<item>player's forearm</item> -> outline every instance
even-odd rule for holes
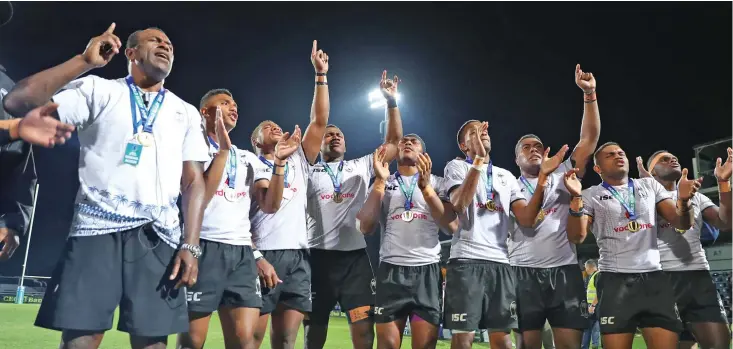
[[[566,227],[568,239],[571,243],[580,244],[584,241],[587,235],[588,227],[588,216],[583,214],[582,215],[583,202],[581,197],[576,197],[571,200],[570,209],[570,213],[568,217],[567,227]]]
[[[182,194],[182,205],[184,208],[184,243],[198,246],[203,215],[205,208],[205,197],[206,185],[203,176],[203,165],[198,162],[188,161],[184,163],[183,176],[182,180],[183,184],[181,192]]]
[[[599,110],[595,92],[591,94],[584,94],[584,112],[581,126],[580,139],[573,153],[574,159],[576,162],[580,162],[585,159],[586,160],[592,155],[596,148],[598,143],[601,129],[601,124]]]
[[[18,128],[19,123],[21,119],[19,118],[16,118],[8,120],[0,120],[0,130],[7,131],[9,136],[9,141],[13,141],[19,139]]]
[[[310,122],[304,133],[302,145],[305,154],[309,163],[314,164],[320,151],[320,147],[330,115],[330,102],[329,91],[327,83],[327,77],[324,75],[316,75],[315,80],[314,94],[310,114]]]
[[[451,195],[450,200],[454,208],[456,213],[463,213],[473,201],[473,199],[476,193],[480,175],[480,168],[484,162],[483,157],[474,159],[472,167],[468,172],[461,185],[457,188],[454,191]]]
[[[386,108],[387,122],[385,138],[385,143],[390,144],[397,145],[403,136],[403,130],[402,126],[401,115],[399,109],[396,105],[396,101],[392,102],[388,100],[388,107]]]
[[[676,219],[672,220],[672,224],[675,228],[687,231],[691,228],[694,221],[694,211],[691,207],[691,203],[688,199],[687,201],[678,199],[676,203]]]
[[[206,191],[205,192],[205,206],[206,208],[218,189],[228,160],[228,151],[219,151],[212,161],[208,169],[204,173]]]
[[[730,231],[732,227],[733,220],[731,217],[731,211],[733,207],[731,204],[731,186],[729,181],[718,182],[719,196],[719,207],[718,215],[723,227],[718,227],[719,229],[724,230]]]
[[[269,182],[269,186],[267,189],[262,207],[263,212],[270,214],[274,213],[278,211],[283,197],[284,183],[284,173],[286,161],[284,160],[280,160],[276,158],[274,162],[273,173]]]
[[[381,208],[381,203],[384,196],[385,186],[385,180],[376,178],[367,199],[362,207],[357,214],[356,218],[359,223],[359,229],[361,233],[366,235],[372,233],[377,223],[377,219],[381,214],[380,210]]]
[[[31,110],[35,108],[46,104],[53,96],[58,91],[74,79],[94,68],[87,63],[81,55],[77,55],[71,59],[61,64],[35,74],[18,82],[3,100],[3,104],[6,110],[12,115],[20,117],[24,116]]]
[[[536,221],[536,219],[541,209],[544,198],[544,192],[548,184],[547,176],[540,174],[535,191],[526,206],[514,212],[518,224],[524,227],[533,227]]]

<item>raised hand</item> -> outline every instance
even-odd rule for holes
[[[105,66],[119,51],[122,46],[122,44],[120,40],[113,32],[117,24],[112,23],[106,31],[100,35],[91,39],[82,55],[85,61],[96,68]]]
[[[642,156],[641,158],[640,156],[636,158],[637,168],[639,174],[639,178],[643,178],[652,177],[651,173],[646,170],[644,166]]]
[[[580,88],[585,92],[583,93],[589,94],[596,90],[596,81],[592,73],[583,72],[581,69],[580,64],[577,64],[575,71],[575,81],[579,88]]]
[[[20,243],[20,238],[18,234],[14,230],[7,228],[0,228],[0,242],[5,243],[1,251],[0,249],[0,261],[4,261],[9,259],[13,254],[19,245]]]
[[[329,58],[327,54],[321,50],[317,48],[317,40],[313,41],[311,56],[311,63],[313,64],[314,68],[317,73],[327,73],[329,69]]]
[[[473,152],[475,157],[482,157],[482,158],[487,156],[487,151],[482,142],[481,137],[484,131],[488,129],[488,122],[484,122],[479,126],[474,126],[473,130],[469,130],[469,143],[467,146],[469,150]]]
[[[421,153],[423,154],[418,154],[417,165],[419,176],[418,182],[418,186],[421,190],[426,188],[431,185],[431,178],[432,164],[431,159],[427,153]]]
[[[288,132],[284,133],[279,141],[276,145],[275,150],[275,157],[280,160],[285,160],[288,158],[297,150],[301,143],[301,131],[298,125],[296,125],[292,135]]]
[[[565,173],[563,179],[565,186],[570,194],[573,196],[577,196],[581,195],[582,189],[582,185],[580,181],[577,176],[579,169],[577,168],[573,168]]]
[[[730,180],[733,168],[733,149],[728,146],[727,151],[728,156],[724,164],[722,163],[722,159],[718,158],[716,162],[716,167],[714,171],[714,174],[718,181],[724,182]]]
[[[373,166],[376,178],[384,180],[388,178],[390,173],[389,168],[389,163],[385,161],[386,152],[385,147],[381,146],[375,150],[373,157]]]
[[[546,148],[544,153],[543,160],[540,167],[540,173],[546,176],[554,172],[560,165],[563,161],[566,153],[569,148],[566,143],[553,157],[548,157],[550,151],[550,147]]]
[[[396,98],[397,90],[399,82],[399,79],[397,75],[394,75],[393,79],[387,79],[387,72],[388,71],[384,70],[381,77],[380,86],[380,90],[385,99],[392,99]]]
[[[678,184],[678,198],[681,200],[686,201],[692,198],[699,189],[702,183],[703,179],[702,177],[697,179],[687,179],[688,171],[685,167],[682,171],[680,180]]]
[[[64,144],[66,140],[71,137],[71,133],[75,130],[75,126],[60,122],[53,114],[59,106],[54,103],[49,103],[43,106],[38,107],[28,112],[24,118],[20,120],[18,127],[18,133],[20,138],[29,143],[45,147],[52,147],[57,144]]]
[[[216,113],[215,128],[215,132],[219,146],[220,151],[228,151],[231,149],[232,145],[231,141],[223,121],[222,113],[221,108],[217,105]]]

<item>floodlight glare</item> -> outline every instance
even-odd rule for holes
[[[378,88],[368,94],[368,99],[370,103],[370,108],[373,109],[384,108],[386,105],[386,101],[381,92]],[[398,102],[401,98],[401,95],[398,93],[395,94],[395,98]]]

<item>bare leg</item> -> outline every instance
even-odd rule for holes
[[[304,320],[304,335],[305,333],[304,348],[307,349],[323,349],[326,341],[328,329],[328,325],[322,325],[313,323],[308,320]]]
[[[372,349],[374,342],[374,324],[373,319],[369,318],[358,321],[355,323],[350,324],[350,331],[353,345],[354,349]]]
[[[554,337],[554,343],[556,349],[580,349],[583,333],[583,331],[574,329],[562,328],[553,328],[552,330]]]
[[[300,326],[303,321],[304,315],[302,312],[289,308],[282,304],[278,304],[275,312],[271,315],[272,319],[270,334],[271,349],[292,349],[294,348]]]
[[[168,337],[146,337],[136,336],[130,335],[130,344],[132,349],[166,349]]]
[[[691,331],[693,334],[701,349],[729,349],[731,346],[731,332],[729,327],[724,323],[706,322],[704,323],[692,323],[690,327]]]
[[[380,323],[376,324],[377,342],[377,349],[399,349],[401,346],[402,335],[406,325],[406,319],[401,319],[387,323]],[[414,339],[414,332],[413,337]]]
[[[646,345],[648,349],[656,349],[675,348],[678,344],[678,334],[669,330],[657,327],[652,327],[650,328],[643,328],[642,332]]]
[[[424,320],[411,321],[412,343],[412,349],[435,349],[438,341],[438,326]],[[403,329],[400,333],[403,333]]]
[[[517,348],[522,349],[542,349],[542,330],[524,330],[518,335],[521,336],[521,343],[517,344]]]
[[[270,315],[268,314],[261,314],[258,319],[254,334],[255,346],[256,348],[260,348],[264,338],[265,333],[266,333]]]
[[[258,344],[255,339],[255,332],[256,328],[259,324],[259,309],[255,308],[235,307],[227,307],[223,306],[219,308],[220,320],[223,332],[226,349],[256,349]]]
[[[615,333],[613,334],[602,334],[602,342],[604,349],[632,349],[633,341],[635,333]]]
[[[62,333],[62,337],[60,345],[60,349],[97,349],[101,343],[101,342],[105,333],[101,332],[83,331],[65,330]]]
[[[490,348],[495,349],[512,349],[512,344],[510,330],[505,332],[493,332],[489,334]]]
[[[457,333],[453,332],[451,339],[451,349],[468,349],[472,348],[473,341],[475,336],[474,332],[463,332]]]
[[[179,334],[177,348],[182,349],[202,349],[204,346],[208,331],[211,313],[205,313],[189,312],[189,332]]]

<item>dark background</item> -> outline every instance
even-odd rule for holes
[[[583,108],[581,92],[573,81],[576,62],[597,77],[602,126],[601,142],[619,141],[632,160],[664,147],[680,157],[682,164],[692,170],[693,145],[731,136],[731,3],[632,2],[614,3],[408,3],[386,2],[358,3],[183,3],[127,2],[41,3],[15,3],[15,18],[0,31],[0,61],[15,80],[62,62],[83,51],[88,40],[116,22],[116,33],[123,42],[132,31],[152,26],[163,28],[174,44],[176,58],[172,74],[165,86],[195,106],[206,90],[223,87],[232,90],[240,106],[239,126],[232,132],[235,143],[249,149],[249,134],[262,119],[272,119],[289,131],[296,124],[307,125],[313,92],[313,70],[308,59],[313,38],[330,56],[331,121],[342,128],[347,138],[349,158],[368,154],[380,143],[378,129],[384,111],[370,109],[366,94],[376,88],[383,68],[400,75],[404,131],[421,134],[435,165],[434,174],[442,174],[444,163],[460,154],[454,139],[458,127],[468,119],[489,120],[495,164],[519,174],[513,159],[513,145],[522,134],[535,133],[554,149],[577,143]],[[29,275],[50,275],[67,235],[77,185],[78,140],[74,139],[67,146],[38,151],[40,193],[28,267]],[[92,72],[108,79],[126,76],[126,61],[121,54],[106,67]],[[19,275],[26,241],[9,263],[0,264],[0,275]],[[598,175],[589,174],[585,186],[599,183]]]

